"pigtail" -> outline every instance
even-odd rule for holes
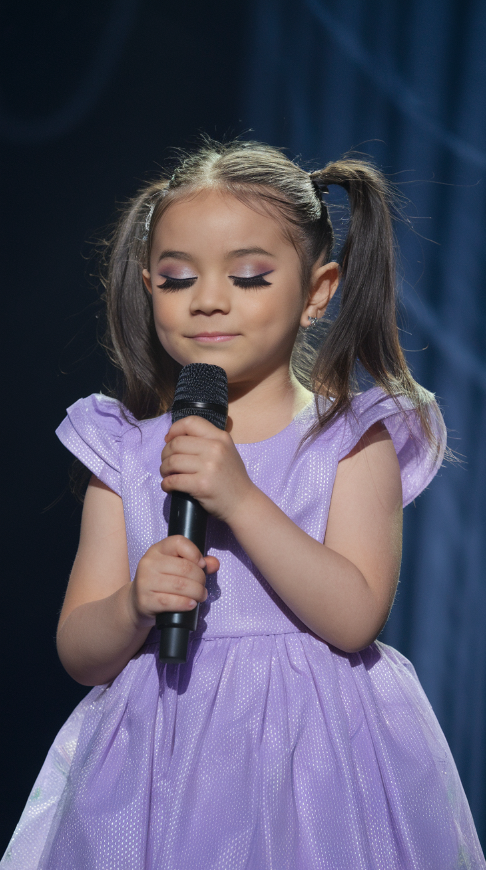
[[[111,360],[122,373],[119,397],[136,419],[145,419],[165,412],[171,405],[177,379],[177,364],[164,350],[156,334],[153,318],[151,298],[142,280],[142,269],[148,265],[154,210],[158,210],[168,183],[165,179],[149,186],[130,203],[107,245],[109,255],[104,258],[107,265],[103,279],[107,316],[107,329],[104,344]]]
[[[348,408],[354,383],[357,360],[382,390],[394,397],[400,395],[408,397],[418,412],[428,439],[434,441],[429,415],[431,395],[413,380],[400,345],[397,322],[395,242],[392,224],[393,190],[385,178],[374,166],[360,160],[345,159],[328,164],[323,170],[311,173],[310,178],[318,188],[333,184],[341,185],[347,192],[350,204],[350,219],[347,237],[341,252],[340,310],[330,328],[312,369],[311,378],[313,391],[332,400],[320,421],[319,429]]]

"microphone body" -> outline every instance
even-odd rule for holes
[[[228,406],[226,372],[218,366],[206,364],[190,364],[182,368],[177,384],[172,411],[172,423],[183,417],[196,414],[207,419],[219,428],[225,430]],[[159,657],[161,662],[176,664],[185,663],[187,659],[189,633],[196,629],[199,612],[199,603],[193,610],[180,612],[162,612],[156,616],[156,626],[161,630]],[[202,554],[206,556],[206,541],[207,513],[197,500],[189,494],[175,491],[171,495],[168,535],[181,535],[194,542]]]

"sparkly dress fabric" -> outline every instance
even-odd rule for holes
[[[209,517],[207,549],[221,561],[219,572],[207,578],[209,597],[201,607],[198,628],[191,638],[187,664],[163,666],[158,660],[157,630],[152,629],[145,645],[111,684],[93,688],[71,715],[55,739],[0,867],[20,870],[316,870],[485,870],[486,866],[469,809],[448,745],[409,660],[378,640],[360,652],[347,654],[314,637],[289,611],[239,545],[227,524]],[[395,402],[376,387],[354,398],[352,410],[296,453],[301,437],[316,415],[313,402],[280,434],[259,443],[236,445],[252,480],[303,530],[323,542],[337,465],[372,424],[383,420],[393,440],[401,467],[404,505],[414,499],[431,480],[443,459],[429,450],[412,410],[399,413]],[[160,455],[170,423],[169,415],[131,425],[114,400],[96,394],[74,404],[58,430],[59,438],[80,460],[123,499],[132,579],[145,550],[167,535],[169,498],[160,488]],[[443,423],[437,419],[437,432],[444,441]]]

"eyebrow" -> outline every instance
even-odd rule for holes
[[[241,248],[230,252],[226,255],[226,259],[239,258],[255,254],[269,256],[274,258],[274,255],[260,247],[251,247],[249,248]],[[164,259],[171,258],[186,261],[190,261],[191,259],[190,255],[183,251],[171,250],[164,250],[159,254],[158,262]]]
[[[171,258],[188,261],[192,258],[186,253],[181,251],[171,250],[163,250],[159,256],[157,262],[160,262],[162,259]]]
[[[227,259],[242,257],[255,254],[263,255],[268,256],[275,258],[271,253],[259,247],[253,247],[249,248],[243,248],[232,251],[227,255]]]

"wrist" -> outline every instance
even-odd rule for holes
[[[123,587],[121,591],[125,592],[124,600],[125,606],[125,611],[130,624],[136,632],[143,632],[149,630],[155,623],[155,617],[150,617],[145,614],[141,613],[136,604],[136,594],[135,581],[131,581],[127,586]]]
[[[233,507],[230,514],[225,518],[225,522],[229,525],[233,532],[235,533],[242,519],[250,515],[256,506],[260,497],[264,493],[250,480],[248,480],[248,485],[244,491],[240,496],[237,503]]]

